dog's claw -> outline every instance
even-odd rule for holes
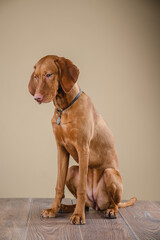
[[[72,224],[79,225],[84,225],[85,223],[85,217],[79,214],[73,214],[70,219],[70,223]]]
[[[104,217],[108,219],[113,219],[117,218],[117,215],[114,209],[106,209],[108,210],[104,211]]]

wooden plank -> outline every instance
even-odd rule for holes
[[[30,203],[30,199],[18,199],[20,198],[15,199],[11,199],[3,198],[5,199],[0,199],[0,238],[1,240],[5,240],[16,239],[16,240],[25,239],[25,237],[27,226],[28,217],[29,213]]]
[[[130,228],[134,233],[137,237],[138,239],[145,240],[160,240],[160,211],[157,211],[157,207],[152,204],[151,202],[147,201],[139,201],[133,206],[125,208],[121,208],[120,211],[121,216],[122,216]]]
[[[89,211],[86,211],[86,225],[84,226],[80,226],[80,227],[82,234],[82,238],[87,240],[92,239],[115,239],[113,240],[119,239],[117,240],[124,239],[136,239],[134,235],[130,229],[128,227],[121,216],[118,213],[118,218],[116,219],[104,219],[104,217],[103,212],[96,211],[91,208],[90,207]],[[76,199],[72,199],[73,204],[76,204]]]
[[[118,213],[118,218],[116,219],[104,219],[104,217],[103,212],[96,211],[91,208],[90,207],[89,211],[86,211],[86,225],[84,226],[80,226],[81,231],[82,235],[82,238],[87,240],[92,239],[92,240],[97,239],[115,239],[113,240],[119,239],[117,240],[124,239],[136,239],[134,235],[128,227],[121,216]],[[73,204],[76,204],[76,199],[72,199]]]
[[[72,213],[58,213],[56,218],[43,218],[41,215],[42,210],[48,208],[50,208],[53,200],[51,199],[33,199],[33,200],[30,212],[30,218],[28,223],[27,238],[25,239],[30,240],[40,239],[43,240],[54,240],[52,239],[61,240],[74,239],[78,240],[82,240],[80,233],[80,231],[79,226],[71,225],[69,220]]]
[[[160,211],[160,202],[156,201],[151,201],[152,204],[159,208]]]
[[[128,227],[124,221],[118,213],[118,215],[117,219],[105,219],[103,213],[103,212],[96,211],[90,208],[90,210],[86,212],[86,225],[84,225],[80,226],[82,237],[82,239],[87,240],[101,239],[106,240],[121,240],[128,239],[126,240],[136,239],[136,238],[132,232]]]
[[[53,200],[51,199],[29,199],[0,199],[0,239],[4,240],[8,240],[12,239],[21,240],[43,239],[47,240],[54,239],[74,239],[78,240],[111,239],[117,240],[124,239],[146,239],[144,240],[160,239],[160,202],[144,201],[139,201],[132,207],[120,209],[120,213],[117,219],[104,219],[102,212],[98,212],[91,209],[86,214],[86,225],[70,225],[69,219],[72,213],[59,213],[55,219],[46,219],[41,217],[42,210],[51,206]],[[74,204],[76,200],[64,199],[62,204]]]

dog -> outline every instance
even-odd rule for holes
[[[73,195],[77,200],[73,213],[70,219],[71,224],[85,224],[85,209],[90,207],[96,210],[104,211],[104,217],[109,218],[116,218],[117,214],[119,208],[133,205],[136,201],[135,197],[126,202],[121,202],[123,186],[118,166],[118,158],[115,148],[114,139],[111,131],[102,117],[96,110],[91,100],[80,88],[77,82],[79,74],[79,69],[68,59],[54,55],[48,55],[39,60],[34,67],[34,71],[31,76],[28,87],[30,92],[39,104],[53,102],[55,106],[55,110],[52,120],[52,124],[53,130],[56,140],[58,152],[58,174],[56,186],[56,196],[50,209],[45,209],[42,213],[42,217],[55,217],[59,211],[68,211],[71,207],[60,204],[64,196],[64,192],[65,184]],[[72,166],[68,169],[70,154],[79,165]]]

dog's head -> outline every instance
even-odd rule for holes
[[[78,78],[79,72],[78,68],[69,60],[62,57],[60,57],[53,55],[49,55],[45,57],[41,59],[40,59],[34,67],[34,72],[32,73],[30,81],[28,86],[29,90],[29,92],[33,95],[35,100],[39,103],[47,103],[51,101],[56,97],[58,89],[60,84],[62,88],[65,93],[69,93],[72,88],[76,82]]]

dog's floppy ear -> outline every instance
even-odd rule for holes
[[[60,78],[60,82],[61,86],[65,93],[68,93],[72,88],[76,82],[78,78],[79,73],[79,69],[68,59],[66,59],[63,57],[58,57],[55,62],[59,70]]]
[[[34,77],[34,72],[33,72],[30,79],[28,86],[29,92],[32,93],[30,94],[34,96],[36,89],[36,84],[37,86],[36,79]]]

